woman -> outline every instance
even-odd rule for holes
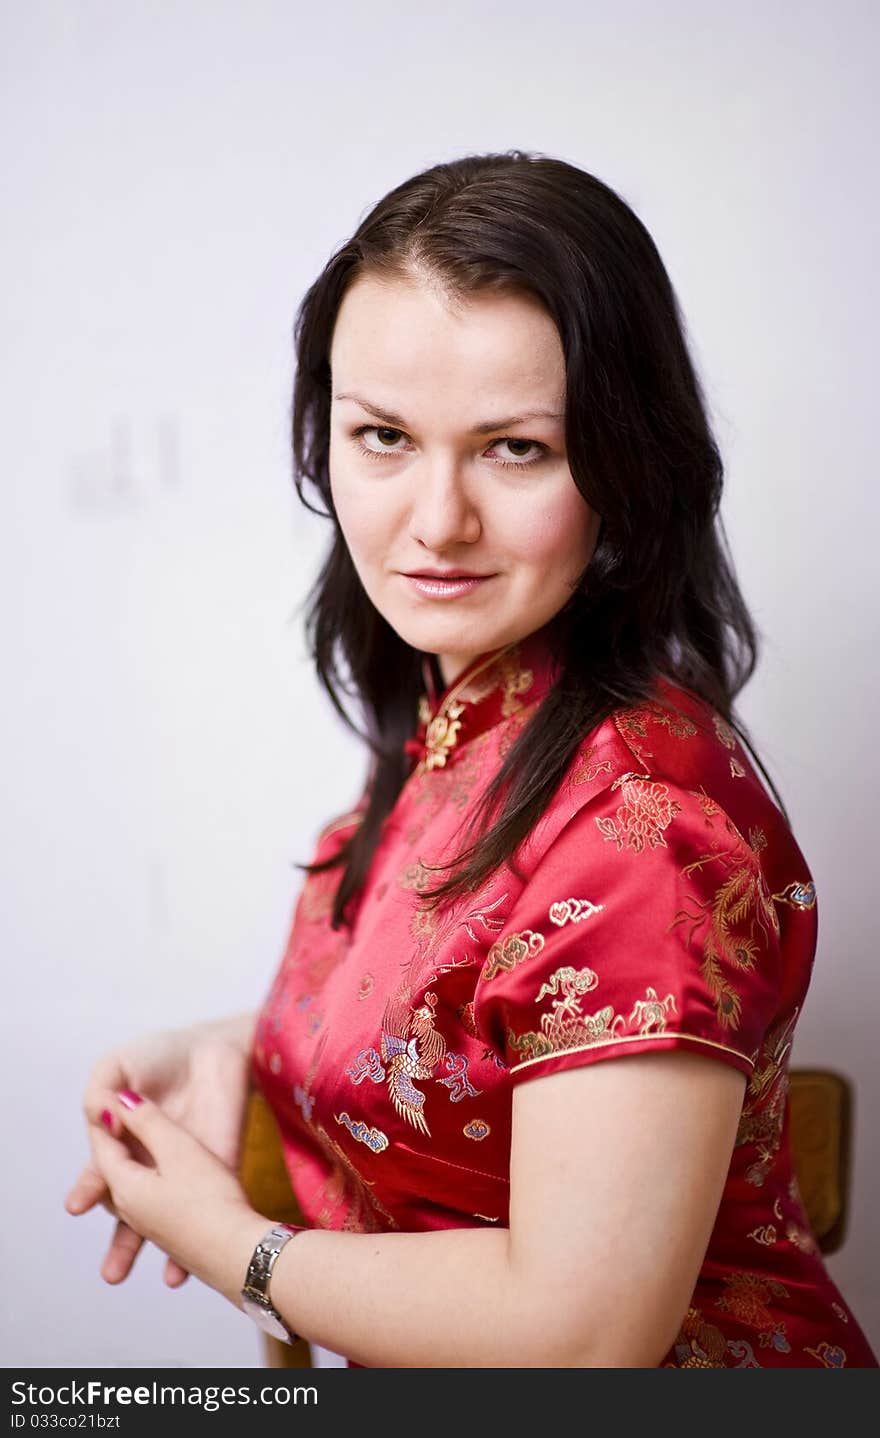
[[[673,290],[650,236],[628,206],[601,181],[561,161],[515,151],[440,164],[386,195],[308,291],[298,317],[293,436],[297,492],[313,484],[333,525],[333,543],[313,596],[307,624],[318,675],[345,718],[340,690],[360,699],[372,761],[361,802],[320,834],[279,971],[260,1012],[143,1041],[102,1059],[85,1094],[93,1160],[67,1199],[72,1213],[102,1202],[118,1217],[104,1277],[124,1278],[145,1237],[167,1253],[169,1284],[194,1273],[235,1303],[272,1245],[278,1256],[249,1311],[365,1366],[811,1367],[877,1366],[867,1340],[823,1266],[792,1172],[786,1099],[789,1055],[816,948],[814,883],[784,814],[757,778],[732,703],[756,666],[756,636],[725,549],[718,511],[723,476]],[[309,1227],[258,1248],[273,1218],[251,1210],[234,1173],[249,1076],[262,1087],[279,1121],[291,1180]]]

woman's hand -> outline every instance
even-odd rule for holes
[[[77,1216],[99,1203],[118,1220],[101,1271],[106,1281],[114,1284],[127,1278],[145,1239],[116,1212],[105,1180],[96,1161],[96,1136],[106,1132],[101,1123],[101,1112],[119,1115],[115,1095],[122,1089],[134,1090],[161,1106],[166,1115],[180,1124],[235,1174],[238,1170],[242,1132],[249,1090],[249,1050],[255,1015],[245,1013],[226,1019],[147,1035],[102,1056],[92,1069],[83,1102],[93,1163],[84,1168],[64,1200],[68,1212]],[[185,1281],[188,1272],[170,1256],[165,1267],[165,1283],[176,1288]],[[129,1141],[134,1156],[144,1156],[133,1136]],[[113,1116],[111,1133],[121,1133],[118,1116]]]
[[[134,1232],[153,1242],[179,1266],[229,1298],[236,1306],[254,1246],[271,1222],[252,1209],[242,1185],[227,1165],[152,1102],[129,1090],[113,1097],[109,1106],[119,1138],[100,1126],[94,1136],[95,1163],[118,1218]],[[134,1140],[144,1160],[132,1156],[127,1140]]]

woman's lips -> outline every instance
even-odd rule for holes
[[[420,594],[431,599],[450,599],[470,593],[490,581],[493,575],[471,578],[449,579],[408,575],[404,575],[405,580]]]

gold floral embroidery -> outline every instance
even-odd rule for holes
[[[436,714],[430,716],[430,705],[426,694],[419,701],[419,722],[426,725],[424,745],[425,751],[414,772],[421,775],[445,768],[449,754],[456,744],[466,706],[487,699],[500,687],[503,692],[501,711],[504,718],[513,717],[522,707],[519,695],[528,692],[534,684],[534,671],[520,666],[520,647],[518,641],[500,653],[488,656],[483,664],[447,694]]]
[[[496,932],[503,927],[506,919],[507,892],[488,902],[490,879],[482,891],[467,905],[466,899],[431,907],[417,907],[410,918],[409,931],[416,944],[416,951],[406,966],[405,981],[413,990],[425,973],[433,957],[442,949],[451,950],[453,937],[459,929],[475,944],[483,943],[486,935]],[[494,913],[501,907],[502,914]],[[484,932],[478,933],[477,925]]]
[[[568,899],[555,902],[550,906],[548,917],[553,924],[562,927],[568,922],[577,923],[603,910],[605,906],[601,904],[595,904],[587,899]]]
[[[777,1230],[773,1224],[766,1224],[756,1228],[749,1232],[747,1236],[760,1244],[767,1246],[771,1246],[775,1244],[777,1240]]]
[[[460,756],[455,765],[438,772],[436,776],[443,788],[445,804],[462,813],[472,799],[475,785],[480,777],[486,764],[486,759],[483,750],[491,741],[493,736],[493,730],[487,730],[470,740],[466,749]]]
[[[418,907],[413,910],[410,921],[409,930],[412,937],[421,950],[426,950],[431,943],[436,941],[438,922],[436,913],[431,909]]]
[[[729,766],[731,777],[735,778],[744,777],[747,772],[736,758],[731,757],[729,761]]]
[[[431,1079],[446,1053],[446,1040],[434,1028],[435,993],[429,991],[419,1007],[413,1008],[413,997],[430,968],[432,957],[441,950],[450,951],[454,934],[460,930],[476,944],[483,941],[477,926],[489,932],[503,926],[505,919],[493,911],[508,903],[507,891],[490,899],[492,880],[470,899],[440,906],[435,910],[416,910],[409,929],[417,941],[416,948],[405,963],[398,988],[386,1003],[381,1025],[381,1057],[385,1065],[390,1098],[397,1112],[416,1128],[431,1137],[424,1113],[426,1094],[414,1081]],[[471,962],[470,955],[456,956],[450,952],[442,967],[442,973]],[[409,872],[412,885],[418,881],[415,867]]]
[[[613,792],[630,782],[636,780],[648,782],[652,782],[652,777],[650,773],[645,772],[640,774],[635,771],[631,770],[625,772],[617,777],[610,786],[610,792]]]
[[[489,950],[483,970],[484,981],[490,981],[503,971],[509,972],[520,963],[540,953],[544,946],[544,939],[542,935],[529,929],[522,932],[510,934],[504,940],[494,942]]]
[[[700,790],[689,791],[696,800],[705,817],[709,820],[719,815],[722,812],[716,802],[705,791],[701,786]],[[710,822],[707,827],[712,827]]]
[[[617,1032],[625,1027],[624,1019],[615,1013],[610,1005],[591,1015],[580,1015],[569,1021],[557,1017],[559,1010],[541,1016],[541,1032],[527,1032],[518,1036],[508,1029],[508,1042],[512,1051],[520,1055],[525,1061],[609,1041]]]
[[[697,734],[697,727],[690,718],[679,712],[657,705],[656,710],[651,716],[654,722],[665,727],[670,735],[677,738],[690,738]]]
[[[749,1082],[749,1099],[761,1101],[765,1100],[773,1087],[781,1077],[781,1072],[791,1048],[793,1033],[800,1006],[796,1006],[789,1016],[768,1031],[761,1046],[755,1068]]]
[[[577,970],[570,966],[557,969],[548,980],[543,983],[535,999],[536,1004],[547,996],[553,996],[562,993],[563,998],[553,998],[552,1005],[553,1017],[561,1019],[564,1014],[569,1014],[577,1018],[580,1014],[579,998],[598,986],[598,977],[594,971],[588,967]]]
[[[619,733],[640,763],[644,764],[646,756],[652,756],[652,751],[636,742],[648,737],[648,724],[653,723],[665,728],[671,736],[679,738],[691,738],[699,732],[691,719],[676,709],[665,706],[656,701],[647,701],[641,705],[616,711],[612,717]]]
[[[677,801],[670,799],[668,787],[664,784],[651,782],[647,775],[625,774],[611,788],[621,787],[623,802],[617,810],[615,819],[597,815],[595,822],[606,840],[614,840],[618,850],[628,848],[638,853],[647,849],[666,845],[662,830],[667,828],[681,808]]]
[[[529,691],[533,685],[534,679],[533,671],[526,669],[521,669],[509,661],[506,665],[503,683],[504,696],[502,702],[501,712],[504,718],[510,718],[520,710],[522,706],[519,696]]]
[[[516,641],[505,649],[488,657],[484,664],[472,674],[458,691],[466,702],[476,704],[482,702],[500,689],[503,690],[520,670],[520,658],[521,654],[520,641]],[[534,677],[531,671],[527,670],[529,685]]]
[[[637,743],[637,738],[647,738],[647,725],[649,714],[647,706],[640,708],[621,709],[613,715],[615,725],[629,747],[640,762],[644,763],[645,753],[652,753]]]
[[[416,820],[408,826],[405,837],[408,844],[415,844],[438,814],[451,807],[462,813],[472,801],[476,785],[481,781],[487,765],[485,750],[494,740],[496,729],[489,728],[469,738],[465,747],[459,751],[454,764],[424,771],[413,793],[413,802]]]
[[[734,731],[730,725],[725,721],[721,715],[713,712],[712,720],[716,735],[721,743],[730,750],[736,748],[736,736]]]
[[[399,877],[398,882],[400,887],[407,891],[422,892],[431,886],[432,882],[431,874],[427,867],[419,860],[414,864],[407,867]]]
[[[633,733],[641,737],[647,737],[649,721],[667,728],[668,732],[676,737],[693,737],[697,732],[696,727],[690,719],[679,713],[674,713],[656,701],[646,701],[643,705],[618,711],[619,729],[625,733]]]
[[[333,1171],[323,1186],[321,1196],[325,1201],[318,1215],[317,1224],[323,1228],[339,1226],[333,1222],[333,1210],[343,1202],[347,1202],[348,1208],[342,1227],[343,1231],[378,1232],[386,1228],[396,1230],[400,1227],[394,1217],[373,1193],[373,1183],[364,1179],[340,1145],[319,1125],[312,1125],[312,1130],[333,1167]]]
[[[664,1366],[684,1368],[726,1368],[727,1341],[717,1326],[708,1323],[696,1307],[689,1307],[673,1346],[677,1361]]]
[[[676,1011],[675,998],[670,992],[661,1002],[653,986],[647,986],[645,1000],[637,1000],[629,1017],[629,1023],[638,1022],[640,1026],[639,1032],[644,1035],[648,1035],[655,1031],[658,1035],[666,1031],[666,1014]]]
[[[668,930],[690,920],[689,945],[698,927],[704,926],[702,975],[715,1002],[717,1016],[722,1027],[738,1028],[741,1015],[741,997],[722,971],[722,964],[745,970],[752,970],[758,961],[759,947],[755,934],[756,925],[766,936],[768,928],[779,934],[779,920],[769,895],[763,873],[757,860],[748,849],[749,858],[740,858],[738,853],[718,851],[703,856],[682,868],[682,875],[688,876],[708,863],[719,863],[730,871],[711,898],[701,902],[691,898],[692,909],[684,908],[678,911]],[[749,934],[744,934],[741,927],[749,920]]]
[[[464,712],[464,705],[453,701],[447,701],[439,713],[431,719],[427,726],[425,738],[425,746],[426,754],[423,762],[427,770],[445,766],[449,750],[454,746],[461,727],[461,716]]]
[[[731,1313],[739,1321],[760,1330],[760,1342],[765,1345],[782,1346],[788,1352],[789,1346],[784,1337],[785,1323],[775,1318],[767,1302],[773,1297],[789,1297],[789,1291],[783,1284],[760,1274],[745,1272],[735,1272],[724,1277],[729,1290],[715,1301],[718,1307]],[[777,1335],[782,1340],[781,1344],[772,1342]]]
[[[503,761],[522,731],[526,726],[541,703],[543,699],[537,699],[520,709],[511,717],[498,725],[498,759]]]
[[[602,761],[592,760],[592,756],[596,753],[599,746],[593,745],[581,751],[578,756],[577,762],[570,775],[570,782],[572,786],[591,782],[601,774],[611,774],[613,770],[611,761],[606,759]]]
[[[798,1010],[768,1031],[756,1057],[754,1070],[750,1076],[734,1146],[757,1144],[757,1157],[746,1171],[746,1181],[756,1187],[761,1187],[774,1163],[781,1144],[789,1082],[786,1064]],[[777,1211],[778,1196],[773,1211],[779,1222],[784,1218],[781,1210]]]

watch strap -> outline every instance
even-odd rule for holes
[[[267,1326],[269,1331],[274,1331],[276,1325],[283,1329],[290,1344],[299,1341],[299,1335],[294,1334],[270,1301],[270,1280],[278,1256],[285,1245],[292,1237],[305,1230],[304,1226],[285,1223],[276,1223],[266,1232],[256,1245],[249,1263],[241,1295],[245,1303],[245,1310],[255,1317],[258,1312],[271,1321]]]

